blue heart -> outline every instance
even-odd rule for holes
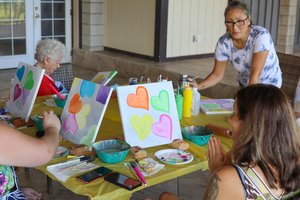
[[[17,69],[16,75],[17,75],[19,81],[21,81],[23,77],[25,71],[25,67],[23,64],[22,67]]]
[[[80,96],[83,97],[86,95],[89,97],[92,97],[95,91],[96,85],[95,83],[89,81],[83,80],[81,85],[80,92]]]

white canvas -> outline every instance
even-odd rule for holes
[[[91,79],[91,81],[102,85],[107,85],[111,80],[113,78],[117,75],[118,72],[114,70],[113,71],[109,71],[99,72]]]
[[[152,83],[146,84],[125,86],[117,87],[117,93],[123,129],[126,142],[133,146],[138,146],[145,148],[170,143],[175,139],[182,139],[182,137],[173,89],[172,82],[158,82],[156,83]]]
[[[17,69],[13,79],[11,83],[10,90],[9,99],[6,105],[9,112],[15,117],[19,117],[23,119],[28,122],[35,100],[42,80],[45,70],[37,67],[32,66],[28,64],[20,62]]]
[[[104,86],[85,80],[75,78],[72,84],[70,92],[61,117],[62,124],[61,133],[63,137],[75,144],[82,144],[86,145],[90,147],[95,140],[106,109],[112,92],[112,90],[110,87]]]

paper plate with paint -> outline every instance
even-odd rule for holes
[[[69,154],[69,150],[66,148],[62,146],[58,146],[55,154],[53,158],[63,157],[68,155]]]
[[[189,152],[176,149],[164,149],[166,150],[161,150],[154,153],[155,157],[156,157],[162,162],[166,164],[174,165],[178,165],[185,164],[189,163],[193,161],[193,155],[190,153]]]

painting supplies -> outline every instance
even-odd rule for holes
[[[56,94],[61,100],[64,100],[65,98],[65,96],[64,96],[59,92],[57,90],[52,84],[49,84],[49,85]]]
[[[122,125],[126,142],[133,146],[137,146],[144,148],[156,146],[170,143],[175,139],[182,139],[182,138],[174,94],[173,86],[171,80],[166,82],[159,82],[127,86],[121,86],[117,88],[118,102],[120,110]]]
[[[142,148],[138,146],[132,146],[130,149],[130,151],[135,159],[139,159],[147,157],[147,153],[146,150],[145,150]]]
[[[137,78],[133,77],[134,78],[129,78],[129,85],[134,85],[138,84],[138,82]]]
[[[27,122],[29,119],[40,85],[45,72],[45,70],[25,63],[20,62],[14,76],[14,79],[12,79],[10,88],[9,99],[6,103],[6,108],[14,117],[18,117],[22,118]]]
[[[179,85],[176,93],[175,96],[176,105],[179,119],[180,120],[182,119],[183,103],[183,96],[180,94]]]
[[[75,144],[83,144],[89,147],[91,147],[95,140],[97,135],[112,92],[112,88],[107,86],[97,84],[93,82],[77,78],[74,78],[74,80],[65,105],[61,116],[62,128],[61,126],[60,134],[66,139],[70,141]]]
[[[71,146],[69,149],[71,154],[75,155],[76,156],[86,155],[92,152],[89,151],[89,148],[85,145],[73,145],[75,146]]]
[[[137,162],[130,162],[131,167],[135,170],[134,171],[144,185],[147,185],[147,183],[144,177],[138,167],[136,163]]]
[[[183,112],[182,116],[185,117],[191,117],[192,113],[191,112],[192,104],[192,100],[193,96],[191,87],[189,86],[188,86],[184,88],[183,93]]]
[[[143,82],[143,78],[145,77],[141,76],[140,80],[140,84],[144,83]]]
[[[154,156],[160,160],[161,162],[172,165],[180,165],[189,163],[193,161],[193,155],[190,153],[189,152],[175,149],[162,149],[164,150],[160,150],[154,153]]]
[[[136,178],[141,181],[140,178],[139,178],[130,164],[131,163],[123,163],[124,166],[131,171],[131,172],[135,177]]]
[[[150,176],[151,176],[156,173],[163,169],[165,165],[164,164],[160,164],[160,163],[151,158],[145,158],[137,162],[142,169],[144,170],[142,171],[141,171],[143,175],[147,177]]]
[[[162,76],[161,73],[158,77],[158,78],[157,82],[161,82],[162,80]]]
[[[182,89],[188,86],[189,85],[188,82],[188,75],[186,74],[181,74],[179,77],[178,83],[179,83],[181,89]]]
[[[231,137],[232,133],[231,130],[221,126],[213,124],[206,124],[206,127],[212,130],[212,132],[213,130],[215,134],[226,137]]]
[[[106,85],[117,75],[118,71],[114,70],[110,71],[106,71],[98,72],[91,80],[92,82],[102,85]]]
[[[199,114],[200,110],[200,100],[201,96],[199,92],[198,93],[198,89],[193,87],[192,92],[192,115],[194,116]]]
[[[171,144],[172,147],[180,150],[185,150],[189,149],[189,143],[183,140],[177,139],[175,139]]]

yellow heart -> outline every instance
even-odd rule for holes
[[[81,129],[82,129],[86,127],[87,120],[87,116],[90,112],[91,110],[91,106],[90,104],[87,104],[83,105],[83,106],[80,112],[76,114],[75,115],[75,119],[76,117],[77,124],[80,130]]]
[[[143,141],[145,140],[148,135],[149,135],[151,131],[151,127],[154,121],[152,117],[149,115],[145,115],[141,118],[137,115],[133,115],[131,119],[130,118],[130,122],[133,128],[136,132],[139,138]]]

